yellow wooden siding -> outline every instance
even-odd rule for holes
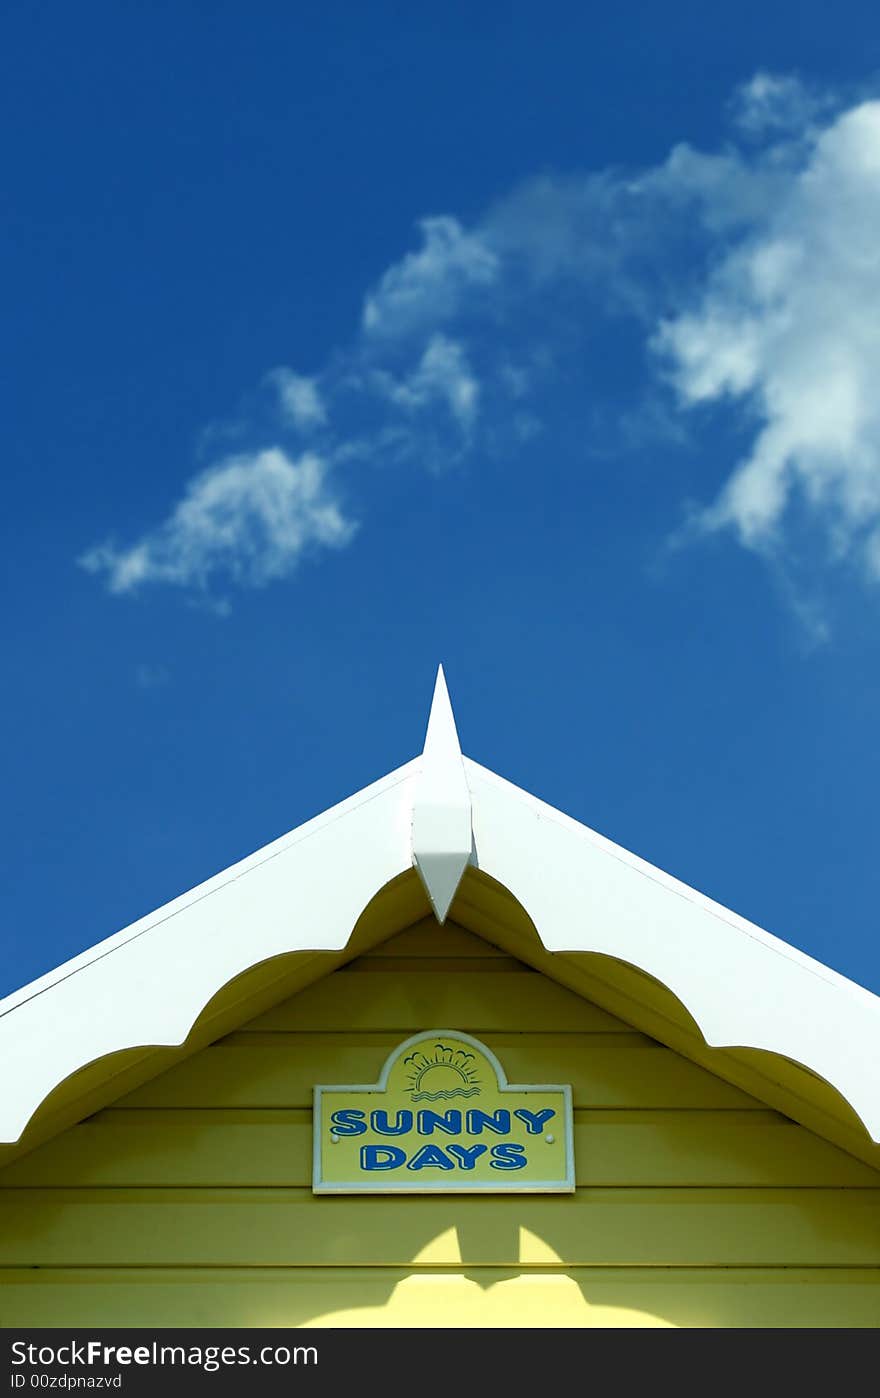
[[[431,1325],[880,1325],[880,1174],[607,1013],[458,928],[423,924],[397,936],[0,1171],[0,1324]],[[420,1029],[461,1028],[487,1042],[514,1081],[570,1081],[574,1094],[577,1191],[572,1197],[315,1197],[310,1193],[311,1091],[315,1082],[371,1081],[399,1040]]]
[[[51,1271],[0,1272],[0,1295],[6,1295],[7,1325],[91,1327],[96,1325],[158,1327],[188,1324],[200,1326],[484,1326],[723,1326],[876,1327],[878,1290],[872,1273],[863,1269],[554,1268],[438,1270],[423,1268],[228,1268],[218,1269],[59,1269]]]

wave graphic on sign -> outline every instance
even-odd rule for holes
[[[427,1101],[450,1100],[454,1098],[469,1098],[480,1094],[480,1087],[462,1088],[455,1087],[448,1089],[443,1089],[433,1092],[415,1092],[410,1096],[413,1102]]]
[[[475,1061],[474,1055],[459,1047],[454,1048],[446,1044],[437,1042],[431,1055],[419,1051],[403,1060],[409,1068],[409,1084],[412,1102],[425,1101],[451,1100],[455,1098],[469,1098],[479,1094],[481,1090],[479,1079],[471,1065]]]

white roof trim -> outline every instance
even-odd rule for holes
[[[616,957],[651,975],[674,993],[696,1022],[711,1047],[745,1047],[778,1053],[801,1064],[834,1086],[858,1114],[874,1141],[880,1141],[880,998],[470,760],[465,760],[473,801],[476,862],[514,895],[530,916],[546,949],[552,952],[593,952]]]
[[[276,955],[303,950],[338,950],[344,947],[362,910],[386,883],[411,867],[410,822],[412,783],[417,763],[410,763],[0,1002],[0,1064],[5,1066],[0,1114],[0,1142],[16,1141],[43,1100],[72,1073],[103,1056],[128,1048],[183,1043],[203,1008],[224,985],[251,967]]]
[[[223,986],[254,965],[287,952],[343,949],[363,909],[387,883],[413,867],[413,809],[423,768],[419,758],[0,1002],[0,1141],[15,1142],[42,1101],[72,1073],[97,1059],[130,1047],[182,1044],[203,1009]],[[505,887],[525,908],[549,952],[598,952],[632,964],[668,987],[688,1010],[711,1046],[765,1049],[799,1062],[836,1088],[863,1121],[872,1139],[880,1141],[880,999],[874,995],[468,759],[461,759],[457,744],[445,760],[462,765],[473,832],[472,862]]]

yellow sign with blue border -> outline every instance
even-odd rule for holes
[[[574,1172],[571,1086],[509,1084],[497,1058],[483,1043],[461,1031],[433,1030],[408,1038],[389,1057],[376,1084],[314,1087],[313,1192],[318,1193],[504,1193],[574,1192]]]

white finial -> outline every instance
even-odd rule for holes
[[[472,847],[471,802],[453,713],[441,664],[438,671],[419,774],[416,779],[413,806],[413,861],[420,875],[438,921],[443,923],[470,857]]]

